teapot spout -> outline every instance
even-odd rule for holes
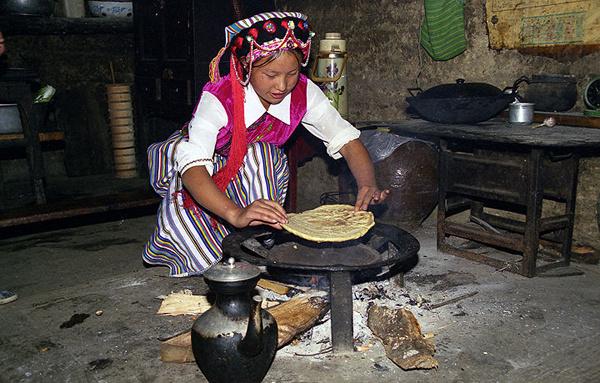
[[[253,298],[249,321],[246,333],[244,337],[238,345],[238,350],[243,354],[250,357],[257,355],[263,350],[263,335],[261,311],[262,297],[256,294]]]

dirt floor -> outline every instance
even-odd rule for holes
[[[205,379],[195,364],[167,364],[159,360],[159,339],[190,328],[191,317],[162,317],[155,314],[161,302],[157,297],[186,288],[199,294],[207,291],[201,278],[168,279],[165,268],[144,268],[140,256],[142,246],[153,228],[154,216],[143,215],[96,223],[17,235],[6,234],[0,241],[0,288],[18,291],[19,300],[0,306],[0,382],[201,382]],[[264,382],[272,382],[593,382],[600,381],[600,362],[597,356],[600,349],[600,268],[596,265],[573,265],[585,275],[562,277],[538,277],[530,279],[438,252],[435,246],[435,223],[430,219],[413,233],[421,243],[418,265],[406,275],[406,287],[397,291],[404,299],[396,304],[410,309],[416,316],[424,333],[433,333],[439,367],[434,370],[404,371],[387,358],[380,342],[373,338],[369,350],[344,356],[331,355],[299,356],[290,348],[280,349]],[[472,292],[477,294],[453,304],[430,310],[414,301],[440,302]],[[312,334],[303,336],[304,342],[310,342]]]

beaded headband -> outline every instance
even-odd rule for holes
[[[219,66],[220,60],[226,50],[230,49],[232,60],[236,61],[235,66],[235,76],[242,85],[246,85],[249,80],[253,63],[259,59],[283,50],[286,51],[298,49],[302,52],[302,66],[306,66],[310,55],[311,39],[314,34],[309,28],[306,16],[297,12],[265,12],[237,22],[225,27],[225,45],[211,62],[209,69],[209,75],[212,82],[220,80]],[[247,75],[244,79],[242,68],[246,71]]]

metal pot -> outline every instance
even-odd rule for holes
[[[425,91],[418,88],[409,88],[412,97],[405,98],[411,107],[423,118],[429,121],[454,124],[483,122],[495,116],[507,107],[509,103],[516,98],[516,89],[519,83],[526,80],[520,77],[513,85],[502,90],[492,85],[485,83],[468,83],[463,79],[456,80],[456,84],[447,84],[436,86]]]
[[[0,104],[0,134],[21,133],[23,132],[21,117],[21,111],[18,104],[14,104]]]
[[[515,101],[509,105],[509,122],[515,124],[528,124],[532,123],[533,119],[535,105],[532,103],[527,103]]]
[[[52,14],[54,7],[54,0],[5,0],[0,3],[0,15],[21,15],[44,16],[49,16]]]
[[[576,77],[573,75],[549,74],[532,75],[527,87],[524,92],[523,97],[523,101],[528,102],[535,103],[535,110],[551,112],[562,112],[570,110],[575,104],[577,99]]]

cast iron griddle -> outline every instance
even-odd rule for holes
[[[416,257],[419,247],[418,241],[411,235],[403,230],[390,225],[382,224],[377,224],[364,236],[358,240],[339,242],[323,242],[319,243],[305,240],[287,232],[267,229],[245,229],[228,235],[223,242],[223,250],[230,255],[255,264],[277,268],[320,271],[356,271],[387,266],[404,262]]]

